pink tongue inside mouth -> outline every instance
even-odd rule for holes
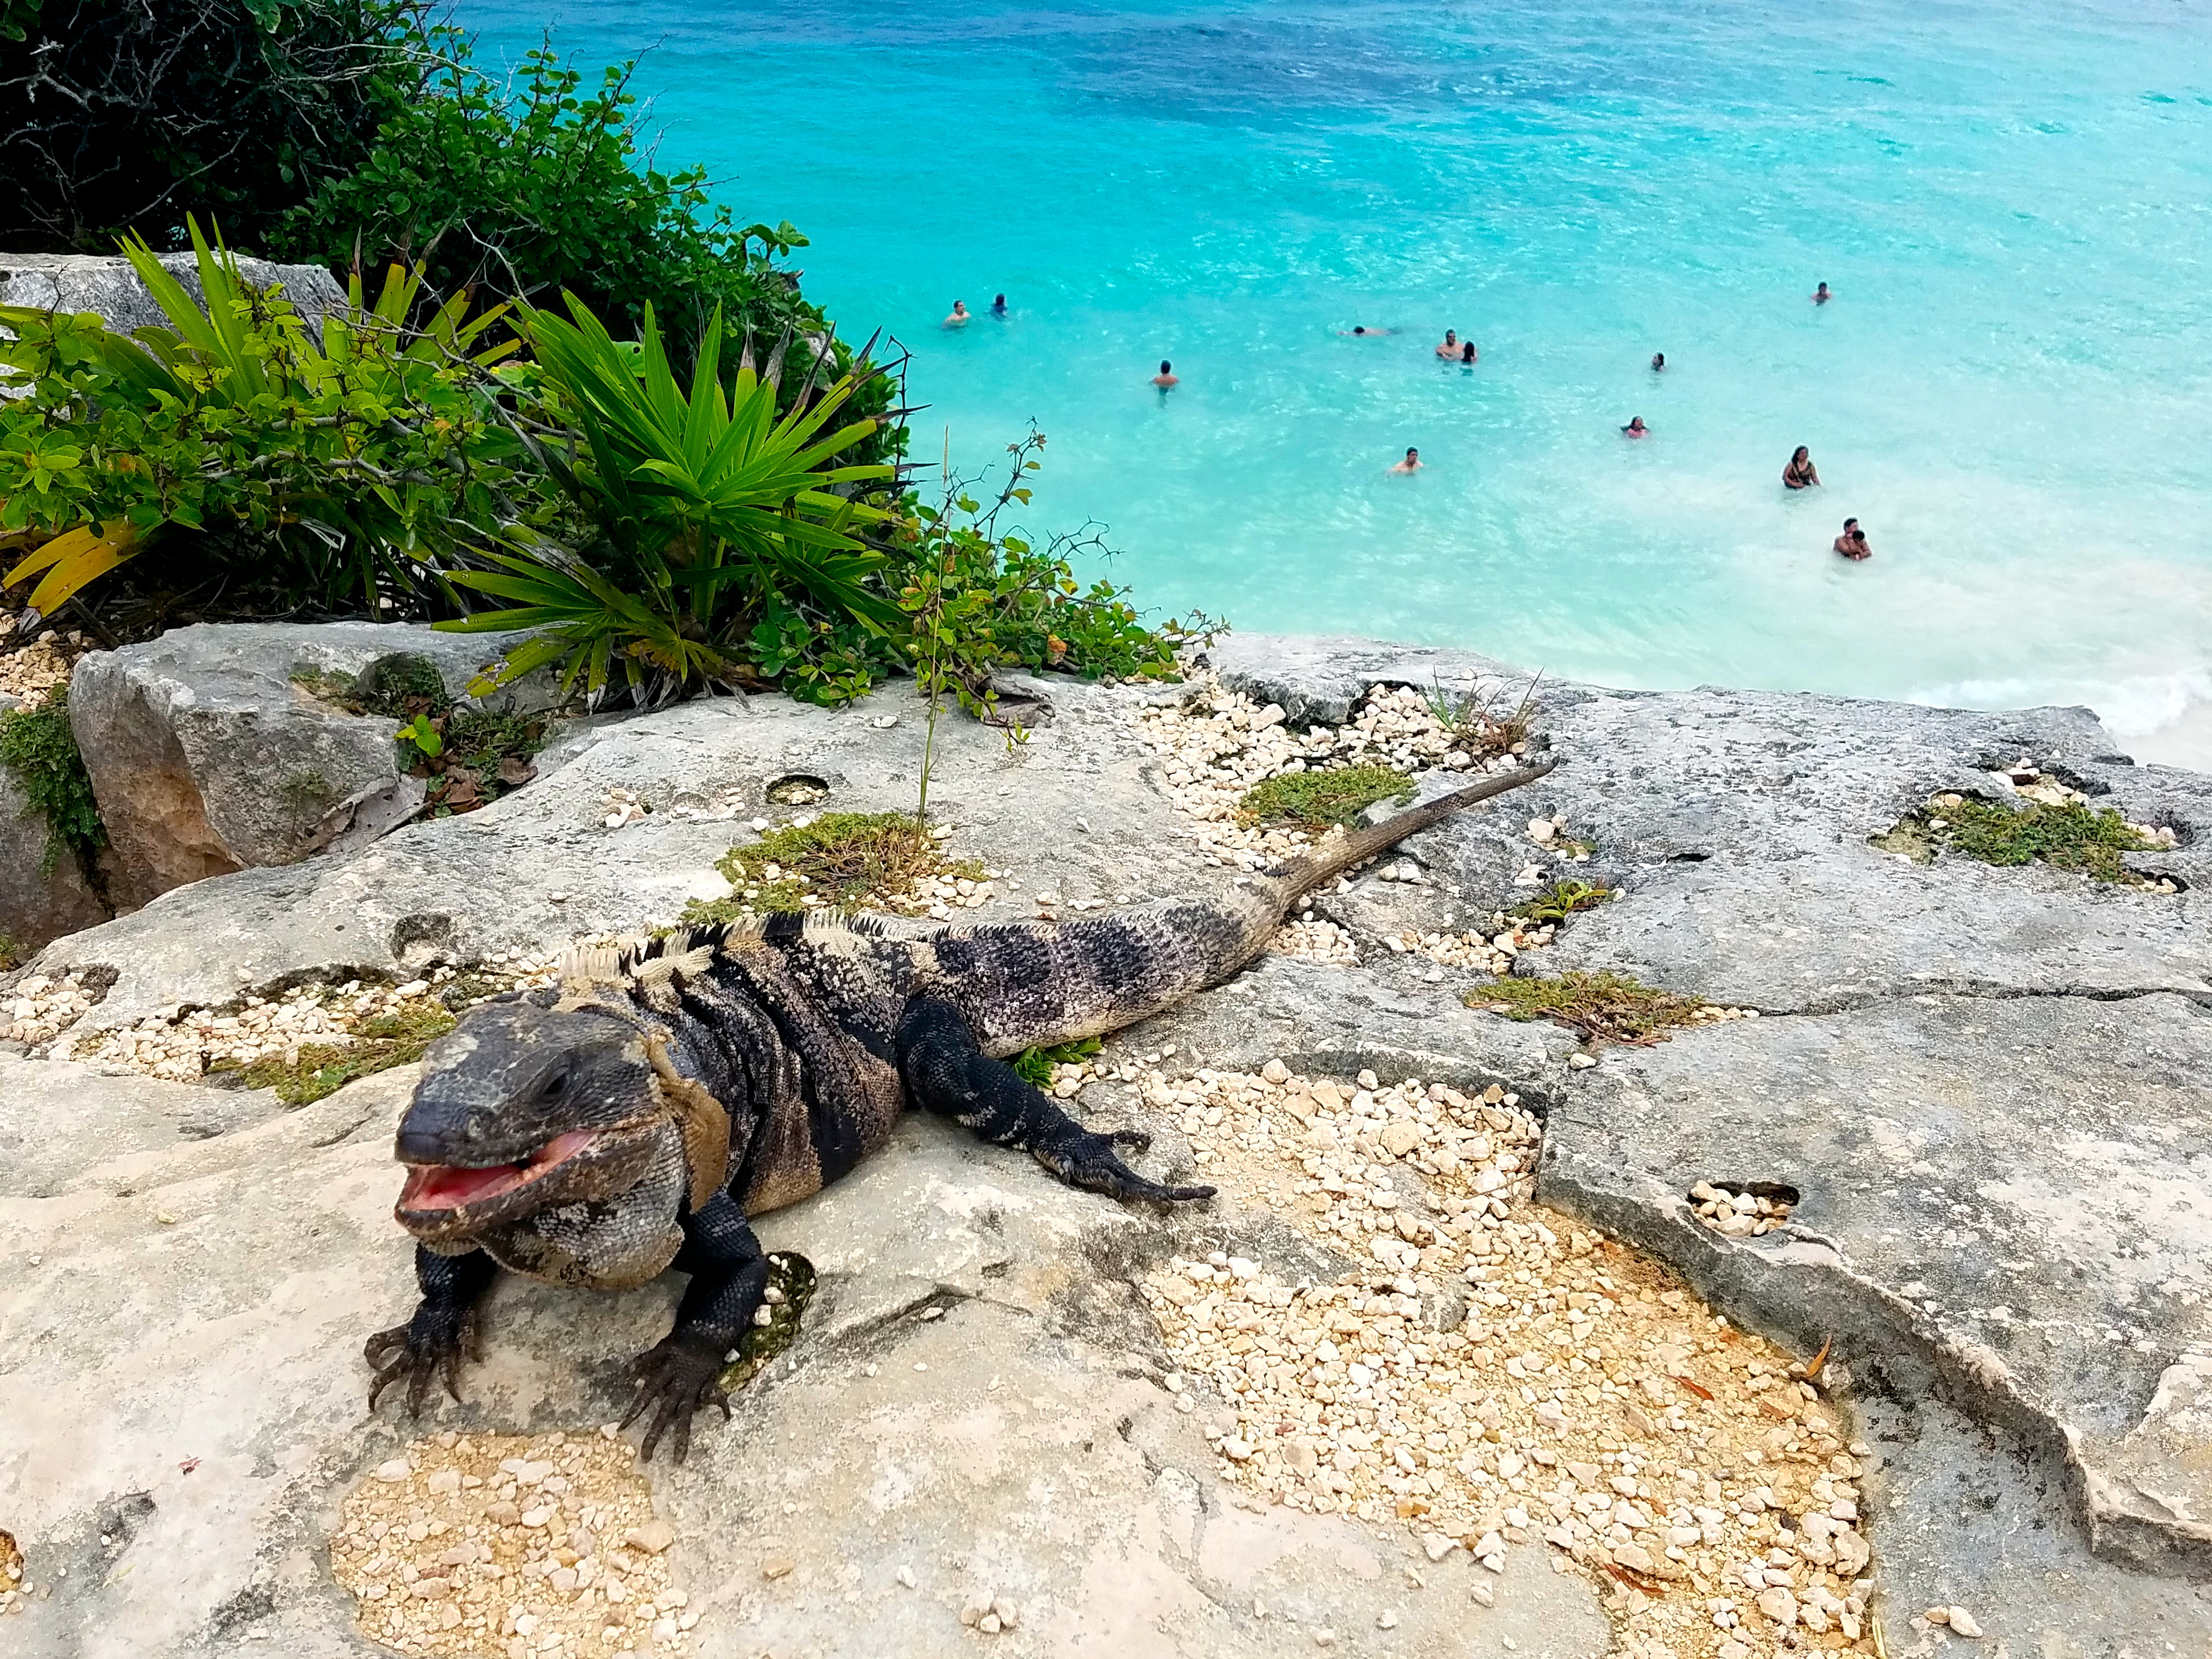
[[[595,1131],[568,1132],[545,1144],[527,1164],[513,1164],[485,1168],[464,1168],[454,1166],[416,1166],[410,1170],[398,1207],[412,1211],[456,1209],[504,1194],[574,1156],[596,1138]]]

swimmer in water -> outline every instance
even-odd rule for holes
[[[1816,289],[1811,298],[1815,305],[1824,305],[1829,301],[1832,296],[1828,285],[1824,280],[1817,284]]]
[[[1371,328],[1363,325],[1356,325],[1349,331],[1338,331],[1340,335],[1347,337],[1376,337],[1388,335],[1394,335],[1401,331],[1394,328]]]
[[[1664,354],[1661,352],[1654,355],[1650,362],[1650,368],[1653,373],[1663,372],[1666,366]]]
[[[1008,307],[1006,295],[1002,293],[995,295],[992,308],[993,316],[1003,319],[1008,315]]]
[[[1443,342],[1435,349],[1435,355],[1439,358],[1456,360],[1460,356],[1461,344],[1454,330],[1448,329]]]
[[[1863,530],[1859,527],[1859,521],[1855,518],[1846,518],[1842,532],[1835,540],[1832,545],[1834,552],[1849,560],[1860,562],[1871,557],[1871,550]]]
[[[1179,384],[1179,377],[1173,374],[1170,361],[1162,360],[1159,365],[1159,373],[1149,382],[1164,392]]]
[[[1784,487],[1793,491],[1821,484],[1816,468],[1810,460],[1808,447],[1801,445],[1796,448],[1781,476]]]
[[[1631,422],[1620,428],[1624,434],[1632,439],[1642,439],[1650,435],[1650,430],[1645,424],[1642,417],[1638,416],[1632,418]]]
[[[1410,474],[1420,470],[1423,465],[1419,459],[1417,447],[1409,447],[1403,459],[1388,470],[1393,474]]]
[[[963,301],[955,300],[951,312],[942,320],[941,326],[946,329],[957,329],[965,327],[972,319],[971,314],[966,310]]]
[[[1479,354],[1473,342],[1463,342],[1459,360],[1463,366],[1474,366],[1479,360]]]

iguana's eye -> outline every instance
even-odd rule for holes
[[[541,1090],[541,1097],[548,1099],[556,1098],[565,1092],[570,1079],[569,1072],[564,1067],[552,1074],[546,1081]]]

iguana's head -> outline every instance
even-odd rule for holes
[[[396,1156],[410,1172],[394,1213],[402,1226],[427,1243],[453,1241],[556,1206],[607,1198],[632,1188],[666,1152],[668,1114],[641,1032],[620,1017],[587,1006],[563,1011],[516,998],[480,1005],[428,1049],[421,1081],[397,1133]]]

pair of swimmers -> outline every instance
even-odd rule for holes
[[[955,299],[951,311],[941,322],[940,327],[950,330],[955,330],[965,327],[973,319],[973,314],[967,310],[963,301]],[[991,314],[1003,319],[1009,314],[1006,296],[1002,293],[995,295],[991,309]]]
[[[1782,480],[1785,489],[1795,491],[1821,485],[1821,478],[1810,459],[1808,447],[1799,445],[1783,471]],[[1871,547],[1856,517],[1845,520],[1842,532],[1832,544],[1832,551],[1850,561],[1861,562],[1871,557]]]

